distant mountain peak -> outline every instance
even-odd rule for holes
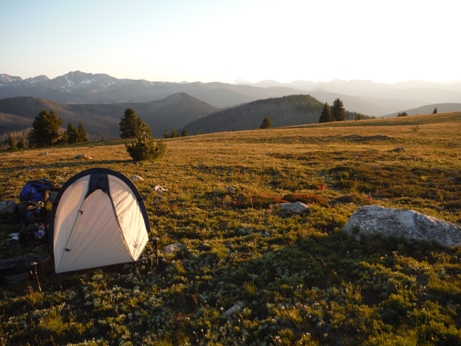
[[[9,74],[0,74],[0,83],[10,83],[19,82],[23,80],[21,77],[8,75]]]

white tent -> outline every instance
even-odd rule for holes
[[[94,168],[79,173],[66,182],[60,190],[54,204],[50,219],[49,238],[53,240],[55,271],[59,273],[99,267],[122,263],[134,262],[138,260],[147,242],[150,229],[146,208],[138,191],[131,181],[122,174],[108,169]]]

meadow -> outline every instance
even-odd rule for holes
[[[138,264],[120,265],[55,276],[52,263],[39,272],[42,293],[33,280],[2,286],[0,305],[0,345],[342,345],[461,345],[461,252],[458,248],[444,249],[434,243],[408,242],[403,239],[376,237],[354,241],[340,230],[359,206],[372,204],[403,209],[410,209],[461,225],[461,113],[441,114],[299,126],[287,128],[219,133],[167,139],[166,156],[156,161],[133,164],[122,143],[100,142],[82,146],[30,150],[3,154],[0,172],[0,200],[16,199],[23,185],[31,179],[48,178],[62,184],[77,173],[88,168],[103,167],[118,171],[129,177],[136,175],[145,179],[134,183],[142,195],[148,211],[151,228],[150,240]],[[50,254],[52,250],[49,244],[10,245],[8,234],[19,231],[20,225],[3,217],[0,226],[0,253],[4,259],[30,253]],[[309,212],[302,215],[286,215],[279,209],[278,203],[300,201],[309,205]],[[160,253],[158,267],[156,262],[155,237],[160,247],[179,242],[185,244],[185,249],[173,254]],[[153,192],[152,187],[158,184],[169,190],[161,194]],[[77,154],[87,154],[91,159],[74,159]],[[235,305],[234,313],[225,313]]]

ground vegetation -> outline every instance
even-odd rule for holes
[[[95,167],[111,168],[129,177],[136,174],[145,180],[134,181],[146,204],[152,229],[149,242],[138,264],[116,266],[53,276],[53,265],[46,267],[39,273],[42,293],[33,281],[4,285],[0,302],[0,343],[7,344],[138,345],[461,345],[461,249],[446,249],[429,242],[418,243],[378,237],[356,241],[342,233],[341,228],[358,207],[370,204],[414,210],[461,225],[461,113],[431,115],[359,121],[343,121],[265,130],[239,131],[164,139],[168,145],[164,156],[159,160],[133,163],[122,142],[101,142],[54,149],[46,155],[39,149],[4,153],[0,170],[0,200],[16,199],[22,186],[29,180],[44,177],[63,183],[82,170]],[[9,243],[9,234],[18,231],[16,220],[0,216],[0,252],[4,258],[29,253],[51,253],[49,244],[36,244],[25,247]],[[309,205],[309,212],[302,215],[286,215],[277,207],[278,203],[300,201]],[[164,246],[178,242],[185,245],[183,250],[170,255],[161,251]],[[76,161],[73,157],[84,151],[92,160]],[[167,189],[161,195],[151,188],[158,184]]]

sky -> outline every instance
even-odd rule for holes
[[[302,80],[326,82],[335,79],[349,80],[354,79],[388,83],[415,80],[442,82],[461,80],[459,31],[459,0],[248,0],[54,0],[0,0],[0,73],[27,78],[42,75],[52,78],[77,70],[89,73],[105,73],[113,77],[172,82],[215,82],[233,83],[239,79],[255,82],[266,80],[285,82]]]

